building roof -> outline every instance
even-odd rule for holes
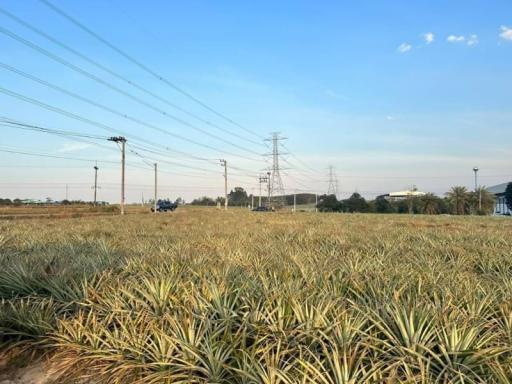
[[[505,183],[504,183],[493,186],[486,188],[487,191],[493,194],[501,194],[505,193],[505,190],[508,184],[512,182],[507,182]]]
[[[412,196],[413,197],[423,196],[427,193],[415,190],[405,190],[403,191],[393,192],[389,193],[389,196],[392,197],[408,197]]]

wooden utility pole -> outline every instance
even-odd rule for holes
[[[224,206],[226,211],[228,208],[228,194],[227,189],[228,191],[227,182],[227,161],[223,159],[220,160],[221,163],[224,167],[224,172],[225,190],[225,201]]]
[[[157,211],[157,163],[154,163],[154,180],[155,178],[154,185],[154,212],[156,215]]]
[[[293,211],[295,214],[296,210],[296,191],[294,191],[293,207]]]
[[[318,207],[317,209],[318,203],[318,193],[315,193],[315,212],[318,212]]]
[[[121,148],[122,156],[121,163],[122,161],[121,168],[121,202],[120,206],[121,210],[121,215],[125,215],[125,151],[126,141],[127,141],[125,137],[120,136],[118,137],[112,137],[107,140],[112,141],[117,143],[121,143]]]

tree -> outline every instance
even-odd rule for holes
[[[178,205],[183,205],[185,204],[185,200],[183,198],[179,197],[175,200],[175,203]]]
[[[473,213],[481,214],[482,215],[487,214],[491,214],[494,209],[495,198],[493,194],[487,191],[486,187],[479,187],[477,190],[469,193],[469,202],[471,206]],[[481,208],[479,209],[480,204]]]
[[[358,193],[354,192],[350,197],[349,199],[346,199],[342,201],[343,209],[344,212],[368,212],[369,210],[369,206],[365,199]]]
[[[457,215],[463,215],[468,212],[469,204],[469,196],[466,187],[462,186],[454,186],[446,195],[452,207],[452,212]]]
[[[333,195],[326,195],[320,196],[319,201],[317,207],[320,212],[338,212],[341,210],[341,206],[335,195],[331,194]]]
[[[505,192],[505,202],[509,210],[512,210],[512,182],[509,182],[507,186]]]
[[[393,213],[394,211],[393,207],[387,199],[383,197],[378,197],[375,201],[375,211],[378,213]]]
[[[248,196],[245,190],[241,187],[235,187],[233,191],[232,189],[228,195],[228,201],[230,205],[235,206],[243,206],[248,204]]]
[[[225,204],[225,197],[220,197],[220,196],[215,199],[215,204],[217,205],[224,206]]]
[[[191,203],[191,205],[213,206],[217,204],[216,203],[212,198],[205,196],[202,197],[194,199]]]
[[[439,201],[440,199],[432,193],[426,193],[425,195],[420,198],[420,200],[422,207],[421,212],[424,214],[439,214],[440,212],[440,206]]]

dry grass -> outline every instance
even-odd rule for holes
[[[70,218],[119,215],[119,206],[115,205],[101,206],[96,206],[83,204],[79,205],[22,205],[0,206],[0,220],[40,219],[49,219]],[[137,205],[128,205],[126,210],[128,214],[137,214],[150,213],[150,208]]]
[[[296,213],[253,213],[242,210],[223,211],[187,207],[172,214],[52,220],[0,221],[0,332],[0,344],[6,350],[14,347],[46,352],[62,377],[94,377],[95,381],[110,383],[506,383],[512,382],[512,220],[475,217],[422,217]]]

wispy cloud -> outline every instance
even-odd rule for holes
[[[426,44],[430,44],[434,42],[435,38],[435,37],[434,33],[430,32],[423,34],[423,38],[426,43]]]
[[[405,53],[411,50],[412,48],[412,46],[410,44],[406,43],[402,43],[397,49],[399,53]]]
[[[334,91],[330,89],[326,89],[324,92],[324,94],[330,98],[339,100],[343,100],[347,101],[348,99],[349,98],[345,96]]]
[[[450,35],[447,37],[447,41],[451,43],[461,43],[465,41],[465,36],[461,35],[460,36],[454,35]]]
[[[512,41],[512,28],[505,26],[501,26],[501,32],[499,36],[503,39],[508,41]]]
[[[478,36],[475,34],[471,34],[473,35],[470,35],[467,41],[467,45],[470,46],[477,45],[479,42]]]
[[[477,45],[479,42],[478,36],[476,34],[472,34],[468,36],[467,37],[463,35],[449,35],[447,38],[447,42],[452,43],[467,44],[465,45],[472,46]]]
[[[61,147],[63,148],[58,149],[58,152],[64,153],[69,152],[73,152],[82,150],[91,147],[91,144],[83,143],[66,143]]]

